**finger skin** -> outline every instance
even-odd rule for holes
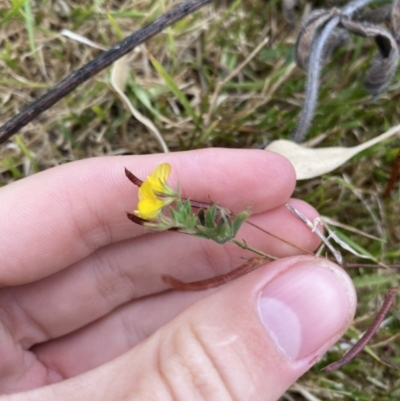
[[[159,243],[178,252],[167,255],[169,264],[154,263],[147,255],[153,255],[152,248],[161,248],[150,241],[157,236],[148,236],[140,247],[148,242],[152,245],[143,251],[141,257],[146,267],[132,263],[132,255],[127,250],[119,263],[114,263],[123,243],[142,239],[145,231],[126,219],[125,211],[135,209],[137,189],[125,177],[122,167],[127,166],[144,179],[160,162],[168,161],[174,166],[170,184],[175,187],[178,179],[186,195],[206,202],[210,198],[237,212],[250,206],[253,213],[273,222],[280,214],[279,205],[287,201],[293,189],[295,181],[292,166],[280,156],[262,151],[246,151],[213,149],[169,155],[99,158],[72,163],[38,174],[0,189],[0,228],[8,234],[0,244],[0,285],[20,285],[1,289],[0,294],[3,338],[1,376],[13,388],[28,388],[58,380],[64,377],[52,369],[51,363],[45,365],[38,361],[30,349],[32,345],[71,333],[108,314],[125,302],[165,290],[165,283],[158,279],[162,273],[180,274],[187,263],[193,279],[208,273],[216,274],[237,266],[237,260],[241,255],[232,250],[219,252],[215,243],[207,253],[204,245],[188,247],[183,242],[178,248],[164,239]],[[287,215],[278,218],[281,227],[295,225],[293,237],[302,229],[305,235],[299,235],[305,246],[311,249],[316,245],[315,238],[296,220],[290,221]],[[273,240],[260,244],[262,249],[272,249],[278,256],[299,252]],[[149,333],[159,328],[159,324],[141,328]],[[120,354],[122,349],[110,347],[113,351],[108,359]],[[131,291],[135,286],[142,291]]]
[[[56,399],[60,401],[81,399],[100,400],[205,400],[210,401],[253,400],[276,401],[291,384],[317,361],[344,332],[352,320],[356,304],[356,297],[350,278],[339,268],[328,261],[306,256],[297,256],[276,261],[240,279],[194,304],[139,345],[120,357],[98,368],[66,381],[29,392],[8,397],[0,398],[0,401],[40,400],[44,401]],[[323,322],[317,321],[311,331],[304,331],[302,340],[309,343],[307,353],[290,359],[279,346],[260,316],[260,298],[267,288],[283,278],[290,280],[290,276],[300,278],[302,273],[316,272],[316,287],[307,276],[306,284],[310,290],[307,295],[299,291],[301,301],[309,299],[308,312],[313,313],[313,308],[319,308],[318,302],[313,302],[314,297],[323,299],[337,323],[330,327],[330,320]],[[320,331],[325,333],[323,337],[319,337]],[[335,302],[340,303],[340,308],[336,307]],[[326,315],[325,307],[321,312]]]
[[[3,288],[0,292],[0,302],[2,313],[2,330],[6,333],[0,347],[3,363],[0,370],[0,388],[20,389],[34,387],[68,378],[98,366],[122,354],[141,341],[178,314],[194,300],[193,294],[174,293],[172,297],[157,293],[169,288],[161,279],[162,274],[167,273],[192,281],[207,277],[213,277],[235,268],[242,262],[241,257],[252,256],[237,247],[222,247],[212,242],[172,233],[151,235],[135,245],[139,238],[105,247],[71,267],[42,280],[22,286]],[[314,235],[284,207],[254,217],[253,221],[272,231],[278,221],[280,229],[290,229],[290,239],[295,243],[297,237],[301,238],[304,246],[313,248],[317,245]],[[290,249],[281,249],[279,242],[268,244],[269,236],[248,226],[243,234],[248,243],[276,254],[284,251],[290,255]],[[294,205],[311,219],[316,211],[300,201],[291,200]],[[174,236],[171,244],[164,235]],[[132,308],[118,306],[131,302]],[[201,292],[200,297],[208,296],[209,292]],[[96,349],[104,349],[99,354]],[[273,226],[268,227],[268,220]]]
[[[128,168],[139,177],[145,179],[159,163],[168,162],[172,165],[171,186],[176,187],[178,180],[185,195],[201,201],[212,200],[232,209],[236,212],[250,207],[254,214],[282,205],[291,196],[295,183],[295,176],[292,165],[284,158],[276,154],[258,150],[205,149],[196,151],[156,155],[95,158],[72,163],[57,167],[16,182],[0,189],[0,229],[6,234],[0,243],[0,286],[18,285],[34,281],[54,273],[82,259],[103,246],[143,234],[145,230],[141,227],[135,227],[126,217],[126,212],[134,210],[137,203],[137,188],[125,177],[124,167]]]
[[[6,288],[0,291],[0,302],[4,314],[8,316],[7,326],[13,338],[17,338],[26,350],[36,343],[41,343],[66,334],[98,319],[126,302],[166,290],[170,287],[160,279],[164,273],[188,281],[194,281],[217,276],[242,264],[243,258],[253,255],[232,244],[224,246],[208,241],[176,233],[159,233],[113,244],[98,251],[67,269],[42,280],[24,286]],[[299,220],[284,207],[280,207],[268,212],[253,217],[252,221],[274,233],[312,251],[319,243],[318,238]],[[237,236],[256,248],[279,257],[303,252],[249,226],[245,226]],[[291,203],[308,215],[317,216],[316,211],[301,201],[291,200]]]

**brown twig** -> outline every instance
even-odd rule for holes
[[[5,123],[0,129],[0,144],[3,143],[19,130],[43,112],[51,107],[83,83],[97,74],[139,45],[156,35],[174,23],[204,6],[212,2],[214,0],[188,0],[164,14],[148,25],[134,33],[115,45],[110,49],[74,72],[41,97],[29,105],[22,111]]]
[[[168,284],[174,289],[182,291],[197,291],[217,287],[235,279],[244,275],[254,270],[259,267],[266,262],[266,258],[252,258],[237,268],[226,274],[204,280],[192,282],[184,282],[177,279],[171,276],[167,275],[162,276],[163,281]]]
[[[382,306],[371,325],[358,342],[354,346],[345,356],[338,360],[323,368],[324,371],[331,372],[336,370],[348,363],[350,361],[358,354],[362,351],[377,331],[395,300],[397,294],[400,289],[400,286],[396,286],[388,291],[384,302]]]

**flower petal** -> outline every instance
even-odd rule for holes
[[[151,186],[152,190],[156,192],[161,193],[165,192],[166,184],[166,182],[171,172],[171,168],[170,164],[166,163],[164,163],[157,166],[157,167],[148,177],[147,181]]]
[[[140,217],[144,219],[152,219],[156,218],[158,214],[165,204],[162,200],[158,199],[152,188],[151,184],[148,182],[144,182],[139,189],[138,198],[139,196],[138,209],[135,213]]]
[[[160,211],[164,205],[165,204],[161,201],[155,198],[155,199],[146,198],[139,201],[138,206],[138,210],[134,212],[136,212],[142,219],[155,219]]]
[[[154,192],[150,183],[146,181],[147,182],[143,182],[139,189],[138,194],[139,201],[140,200],[148,198],[156,198],[156,196]]]

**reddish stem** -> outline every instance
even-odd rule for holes
[[[209,279],[193,282],[189,282],[189,283],[178,280],[168,275],[163,275],[162,278],[164,282],[171,285],[171,287],[177,290],[184,291],[197,291],[217,287],[237,278],[242,276],[254,270],[259,267],[267,261],[263,258],[252,258],[248,260],[248,261],[232,271],[226,274]]]
[[[400,290],[400,286],[396,286],[388,291],[386,295],[385,300],[382,306],[371,325],[361,338],[347,354],[343,357],[337,361],[323,368],[324,371],[331,372],[336,370],[343,366],[353,359],[356,355],[362,351],[377,331],[394,302],[398,291]]]

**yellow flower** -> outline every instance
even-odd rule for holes
[[[159,194],[167,194],[170,192],[170,188],[167,186],[166,182],[171,172],[171,166],[167,163],[163,163],[158,166],[148,177],[146,182],[149,183],[153,191]]]
[[[144,182],[139,189],[138,195],[139,199],[138,206],[138,210],[135,211],[136,214],[143,219],[155,219],[164,205],[164,202],[157,197],[150,183],[148,182]]]
[[[153,219],[157,218],[160,212],[165,205],[170,204],[173,200],[170,195],[175,195],[174,191],[165,184],[171,172],[171,165],[164,163],[160,165],[148,176],[146,181],[142,183],[139,189],[138,196],[139,200],[138,205],[138,209],[134,213],[143,219]]]

